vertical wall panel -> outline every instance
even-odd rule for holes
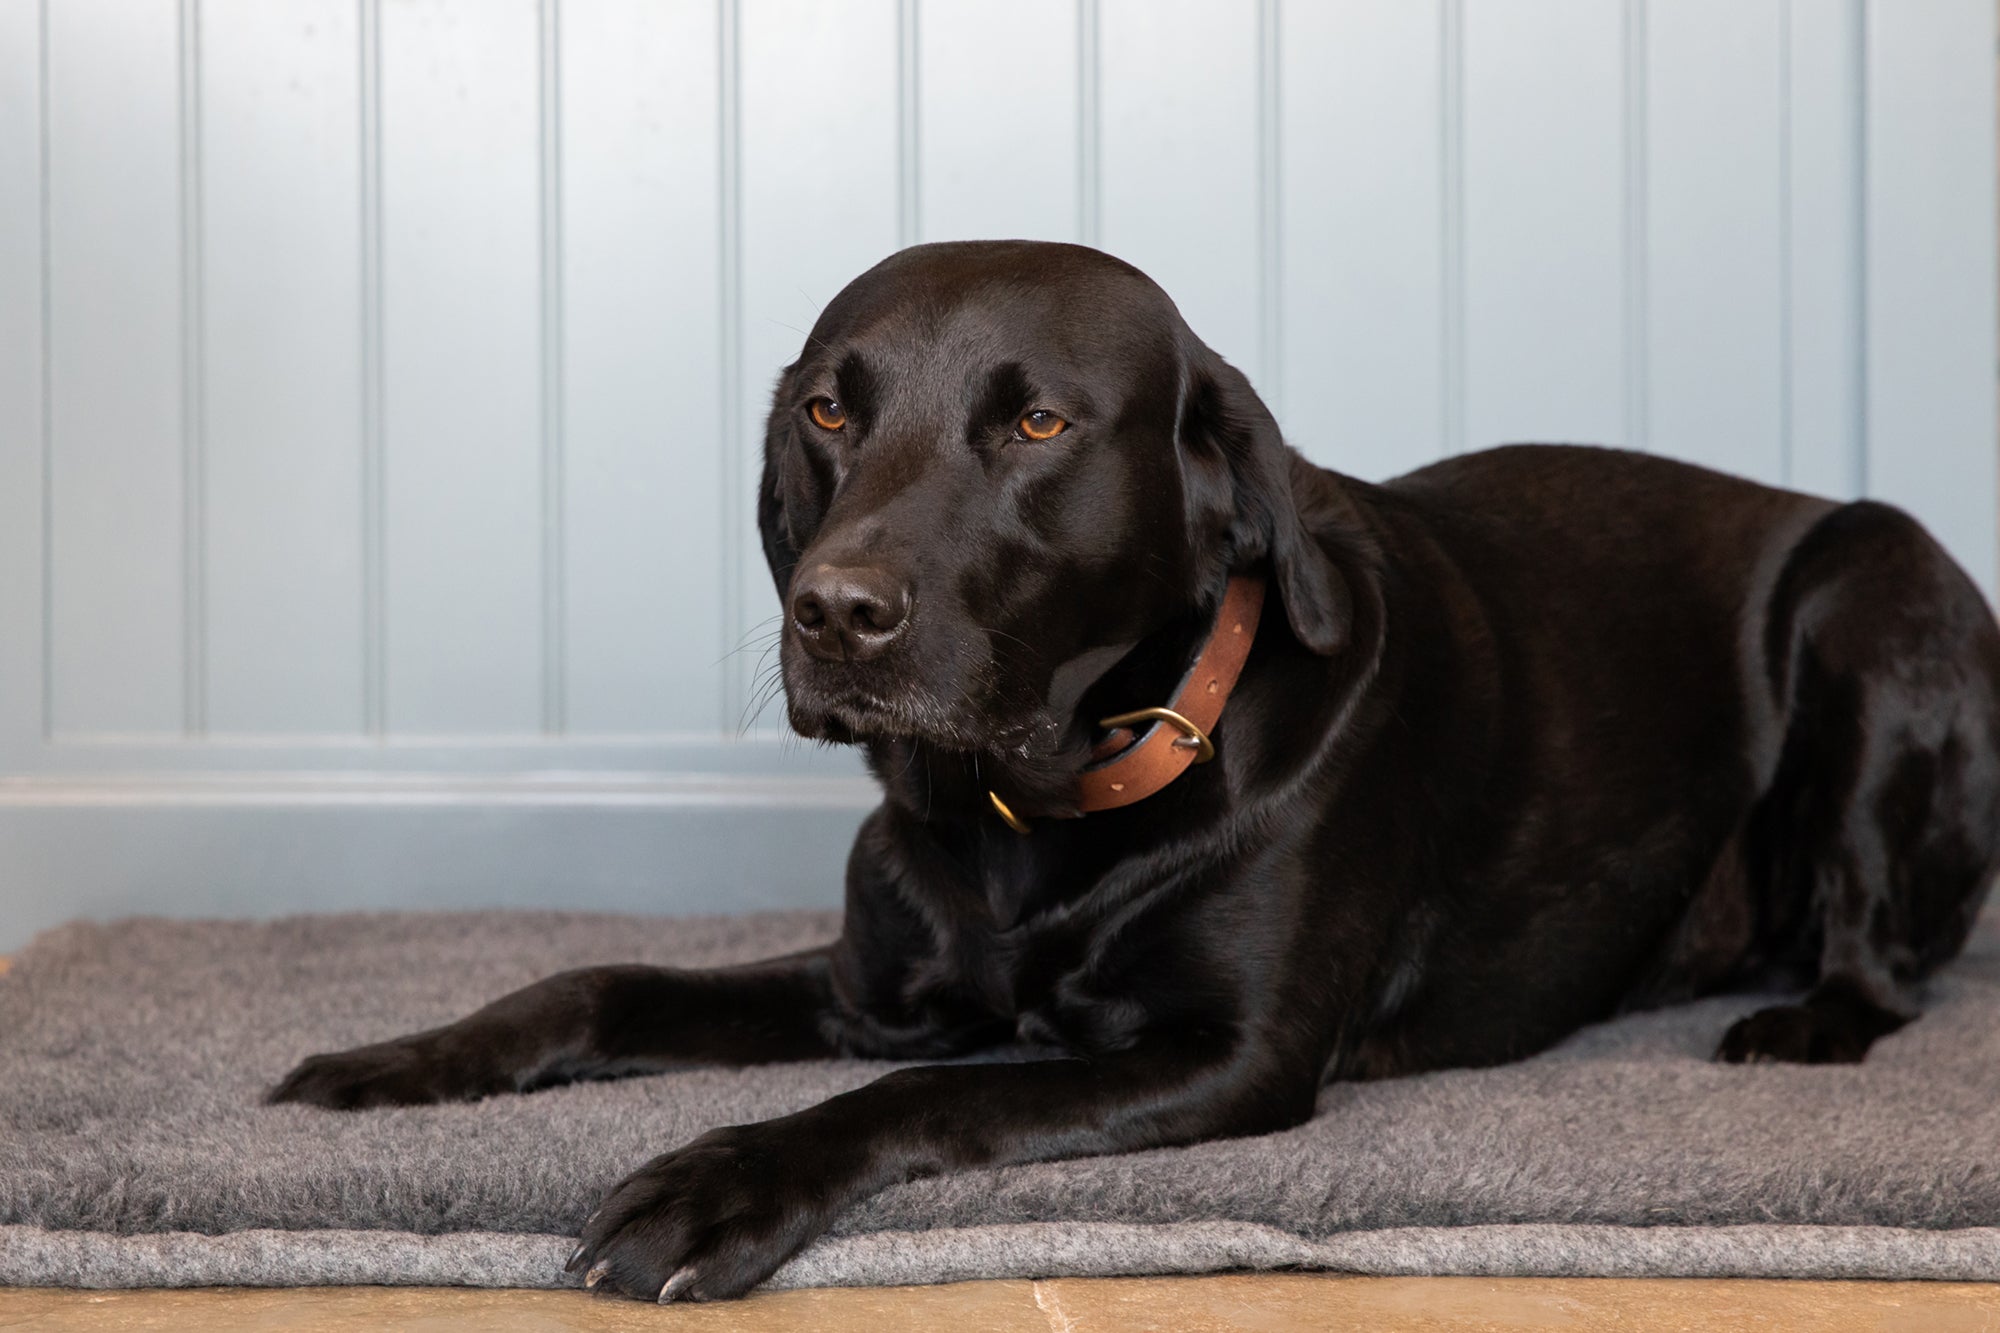
[[[1603,0],[1480,0],[1464,5],[1464,83],[1465,445],[1472,448],[1522,440],[1626,444],[1626,184],[1623,8]]]
[[[677,844],[695,883],[738,879],[744,849],[796,848],[743,880],[823,896],[867,792],[850,757],[773,743],[731,745],[778,611],[754,533],[753,492],[770,386],[834,291],[905,242],[1009,233],[1090,240],[1151,270],[1207,339],[1244,367],[1313,457],[1372,477],[1511,437],[1640,444],[1840,496],[1867,491],[1911,507],[1993,592],[1996,570],[1993,0],[58,0],[15,0],[0,17],[0,864],[91,891],[64,911],[186,911],[195,898],[312,911],[454,890],[465,904],[547,901],[553,884],[603,905],[660,880],[658,845]],[[369,874],[272,875],[321,843],[357,857]],[[38,918],[0,900],[0,949]],[[516,872],[494,878],[460,853],[478,843]]]
[[[725,499],[727,520],[737,524],[738,602],[732,626],[734,686],[728,723],[744,716],[764,639],[777,627],[778,604],[755,531],[754,506],[764,426],[777,373],[797,357],[822,306],[846,283],[898,248],[899,185],[897,80],[889,76],[896,59],[898,18],[895,0],[869,0],[832,7],[809,0],[745,0],[740,16],[742,412],[736,490]],[[763,724],[782,727],[782,710],[765,710]]]
[[[724,525],[718,507],[724,456],[718,393],[718,134],[717,7],[712,0],[565,0],[561,11],[562,465],[564,530],[565,719],[573,732],[709,731],[717,724],[716,665],[726,649],[714,602],[723,578]]]
[[[428,733],[533,731],[541,725],[542,591],[539,104],[538,13],[531,0],[397,0],[384,6],[381,21],[385,412],[386,709],[391,730]]]
[[[1666,0],[1646,6],[1646,262],[1647,445],[1657,452],[1776,484],[1784,480],[1783,328],[1784,116],[1781,74],[1785,58],[1781,0]]]
[[[45,349],[41,346],[42,284],[41,100],[39,11],[35,5],[0,5],[0,625],[11,627],[0,635],[0,773],[24,769],[41,738],[42,393]]]
[[[1078,241],[1078,0],[1018,0],[1006,5],[966,5],[960,0],[922,0],[918,7],[919,67],[919,216],[923,240],[1010,237]]]
[[[1444,432],[1444,216],[1439,154],[1443,128],[1443,31],[1441,7],[1398,0],[1344,0],[1334,3],[1294,2],[1283,7],[1281,23],[1282,281],[1284,424],[1289,440],[1319,463],[1369,479],[1384,479],[1438,457]]]
[[[1858,494],[1863,482],[1861,424],[1861,277],[1862,273],[1860,124],[1861,0],[1838,3],[1788,3],[1788,186],[1786,280],[1788,303],[1788,482],[1799,489],[1845,498]]]
[[[171,0],[67,0],[49,6],[51,293],[52,493],[52,724],[58,731],[180,732],[183,724],[183,378],[181,85],[179,14]]]
[[[1102,0],[1100,18],[1101,246],[1143,269],[1172,296],[1195,333],[1258,383],[1265,369],[1260,363],[1259,72],[1257,6],[1203,0]]]
[[[1991,503],[1990,63],[1976,54],[1993,23],[1983,0],[1747,0],[1246,1],[1032,0],[1009,7],[889,0],[842,8],[785,0],[382,1],[381,43],[356,28],[374,2],[50,3],[51,346],[41,339],[39,4],[9,8],[5,199],[0,201],[1,347],[6,624],[41,617],[41,383],[50,375],[53,717],[67,765],[85,733],[209,731],[171,750],[191,767],[238,735],[294,735],[298,764],[317,763],[319,738],[380,720],[368,651],[386,641],[390,730],[473,735],[558,723],[599,736],[733,729],[763,640],[729,651],[776,611],[753,532],[750,495],[769,384],[834,290],[900,243],[926,235],[1092,235],[1155,272],[1203,334],[1252,372],[1299,444],[1330,464],[1382,477],[1446,449],[1524,437],[1635,443],[1835,495],[1866,489],[1912,506],[1990,582]],[[40,642],[7,638],[5,731],[20,754],[41,744]],[[375,291],[365,218],[384,216],[386,341],[364,337]],[[378,460],[363,406],[375,363],[387,367],[386,437]],[[364,101],[379,76],[388,105],[375,137]]]
[[[202,0],[203,389],[207,725],[219,732],[353,732],[362,727],[360,234],[357,35],[353,0]]]
[[[1868,493],[1912,509],[1954,553],[1992,598],[2000,561],[1994,529],[1997,500],[1995,437],[1996,297],[1995,242],[1995,6],[1988,0],[1930,0],[1868,6],[1866,242]]]

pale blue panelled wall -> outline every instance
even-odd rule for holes
[[[1996,573],[1994,5],[1985,0],[329,0],[0,0],[0,951],[66,916],[501,904],[693,911],[835,901],[846,842],[870,795],[849,759],[783,741],[761,687],[775,603],[751,524],[759,424],[772,378],[835,289],[900,244],[1019,234],[1097,243],[1152,272],[1206,338],[1245,368],[1313,459],[1372,479],[1505,439],[1619,442],[1832,494],[1884,496],[1929,521],[1991,595]]]

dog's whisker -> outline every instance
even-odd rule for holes
[[[829,345],[822,340],[815,337],[808,331],[800,329],[796,326],[774,316],[767,316],[768,321],[797,334],[806,339],[809,344],[816,345],[825,350],[832,351]],[[806,299],[811,302],[809,294]],[[805,294],[801,288],[801,295]]]
[[[739,718],[737,734],[740,736],[748,734],[757,724],[766,708],[778,697],[781,691],[776,687],[768,687],[761,691],[745,708],[745,715]]]
[[[768,705],[782,694],[784,686],[782,671],[776,663],[766,671],[761,672],[754,687],[748,721],[744,723],[744,730],[754,723]]]
[[[1019,637],[998,629],[975,624],[971,627],[987,635],[1007,639],[1022,646],[1030,651],[1034,651],[1034,645]]]
[[[824,310],[824,302],[815,298],[804,288],[803,284],[794,284],[796,290],[814,307],[816,315]]]
[[[749,651],[754,648],[764,653],[779,645],[782,641],[781,633],[773,632],[756,640],[740,644],[728,650],[710,665],[719,665],[731,658]]]

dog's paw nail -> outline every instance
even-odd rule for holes
[[[695,1276],[694,1269],[687,1267],[683,1267],[674,1273],[663,1286],[657,1299],[660,1304],[669,1304],[691,1284]]]
[[[564,1265],[564,1272],[574,1272],[588,1251],[588,1244],[579,1244]]]
[[[589,1270],[584,1279],[584,1287],[593,1288],[599,1284],[608,1273],[610,1266],[608,1261],[600,1261]]]

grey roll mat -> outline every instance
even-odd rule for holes
[[[1717,1066],[1706,1058],[1729,1020],[1769,999],[1737,996],[1620,1019],[1519,1065],[1326,1088],[1311,1123],[1280,1134],[1114,1157],[986,1170],[899,1185],[856,1207],[776,1276],[774,1285],[909,1283],[976,1278],[1314,1267],[1378,1273],[1845,1276],[2000,1279],[2000,934],[1990,913],[1969,952],[1931,984],[1931,1010],[1855,1067]],[[874,1078],[890,1066],[851,1061],[692,1071],[442,1107],[347,1113],[260,1105],[259,1093],[301,1057],[440,1023],[553,970],[607,960],[706,965],[791,950],[830,936],[834,919],[814,912],[682,920],[548,913],[347,915],[250,923],[143,920],[66,926],[42,936],[0,981],[0,1282],[83,1286],[362,1283],[558,1286],[572,1235],[601,1192],[647,1158],[711,1126],[784,1113]]]

